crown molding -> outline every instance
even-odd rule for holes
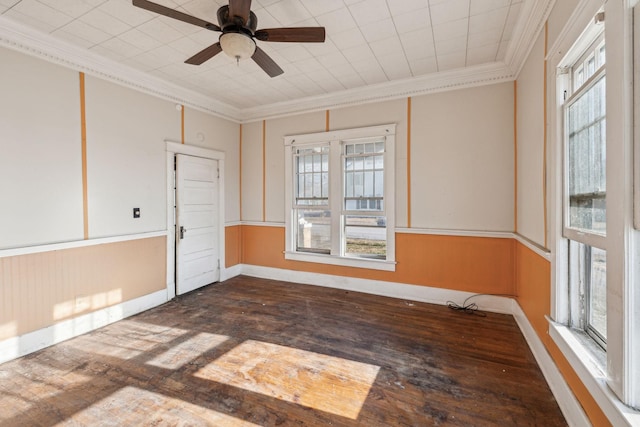
[[[556,0],[528,0],[523,2],[523,9],[514,27],[514,33],[508,47],[505,57],[505,62],[511,71],[511,74],[517,78],[522,68],[547,20],[555,4]]]
[[[436,73],[294,100],[243,109],[237,108],[212,98],[100,56],[92,52],[0,16],[0,45],[15,50],[146,93],[218,116],[231,121],[244,123],[323,110],[340,108],[465,88],[481,86],[515,80],[549,15],[556,0],[525,0],[518,20],[514,28],[514,35],[508,47],[504,61]]]
[[[317,96],[303,98],[296,100],[243,109],[241,118],[242,122],[248,122],[322,110],[332,109],[422,95],[431,93],[498,83],[513,80],[513,76],[508,67],[503,63],[492,63],[472,67],[464,68],[378,84]]]
[[[173,102],[206,112],[222,118],[237,122],[240,115],[240,110],[236,108],[193,91],[186,89],[167,81],[100,56],[90,51],[8,19],[0,14],[0,46],[14,50],[94,76]]]

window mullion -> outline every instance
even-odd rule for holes
[[[342,256],[342,242],[343,238],[342,234],[342,199],[344,186],[341,159],[341,152],[340,141],[334,140],[330,142],[329,163],[329,207],[331,211],[331,255],[338,256]]]

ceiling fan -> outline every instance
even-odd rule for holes
[[[199,65],[210,59],[222,51],[239,61],[251,57],[271,78],[280,75],[284,71],[261,49],[256,44],[255,39],[267,42],[325,42],[325,27],[298,27],[263,29],[257,30],[257,17],[251,10],[251,0],[229,0],[229,5],[222,6],[217,10],[218,25],[206,21],[162,5],[145,0],[132,0],[133,5],[162,15],[214,31],[221,32],[218,42],[204,49],[185,61],[187,64]]]

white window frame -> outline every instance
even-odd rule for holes
[[[598,64],[600,51],[605,43],[603,27],[594,26],[589,32],[583,35],[580,43],[572,49],[570,53],[561,66],[562,71],[566,74],[562,81],[562,92],[568,95],[561,106],[563,118],[563,139],[562,143],[564,158],[562,176],[564,194],[562,203],[563,219],[562,237],[568,246],[567,266],[569,295],[569,320],[568,325],[586,333],[585,340],[592,340],[605,350],[606,340],[595,327],[591,325],[589,319],[592,306],[590,281],[593,276],[585,277],[582,273],[586,272],[586,259],[581,256],[586,253],[579,249],[579,244],[606,251],[607,247],[606,231],[584,230],[571,226],[570,219],[569,171],[570,167],[570,137],[568,128],[570,107],[577,102],[602,79],[606,79],[606,64]],[[585,69],[590,60],[594,60],[594,67],[589,76],[584,77]],[[598,359],[605,360],[605,355],[589,344]],[[576,86],[575,75],[579,69],[582,74],[581,83]],[[574,59],[576,55],[580,55],[579,59]]]
[[[555,101],[556,108],[549,108],[549,139],[552,144],[549,151],[550,239],[552,278],[550,336],[612,424],[623,426],[640,425],[640,412],[629,407],[640,408],[640,313],[637,307],[640,302],[640,232],[633,230],[633,204],[632,113],[633,102],[629,88],[632,84],[632,30],[633,5],[637,8],[638,0],[625,0],[618,2],[607,2],[603,0],[581,0],[550,49],[547,58],[547,75],[556,77],[556,85],[549,85],[547,95],[550,104]],[[567,66],[577,61],[598,30],[594,17],[603,7],[606,15],[607,73],[607,234],[595,245],[607,250],[607,349],[606,353],[569,327],[570,305],[568,283],[568,239],[564,238],[563,137],[563,115],[564,91],[571,83],[566,70]],[[635,39],[639,41],[640,31],[637,27]]]
[[[396,124],[382,125],[325,132],[288,136],[284,137],[285,153],[285,225],[286,232],[285,259],[299,261],[387,271],[395,271],[395,144]],[[343,207],[343,198],[344,178],[342,148],[343,141],[384,137],[385,142],[384,163],[384,213],[386,217],[386,260],[344,256],[340,256],[342,239],[340,238],[343,226],[341,219],[345,211]],[[331,254],[325,254],[296,251],[296,236],[292,226],[296,224],[294,203],[295,179],[294,158],[295,148],[302,146],[317,146],[323,144],[330,144],[329,163],[329,208],[331,212],[331,223],[332,245]]]

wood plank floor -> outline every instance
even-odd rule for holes
[[[157,308],[0,366],[0,426],[129,426],[140,425],[167,426],[319,426],[560,426],[567,425],[512,316],[489,313],[484,317],[454,311],[445,307],[337,290],[240,276],[186,295]]]

